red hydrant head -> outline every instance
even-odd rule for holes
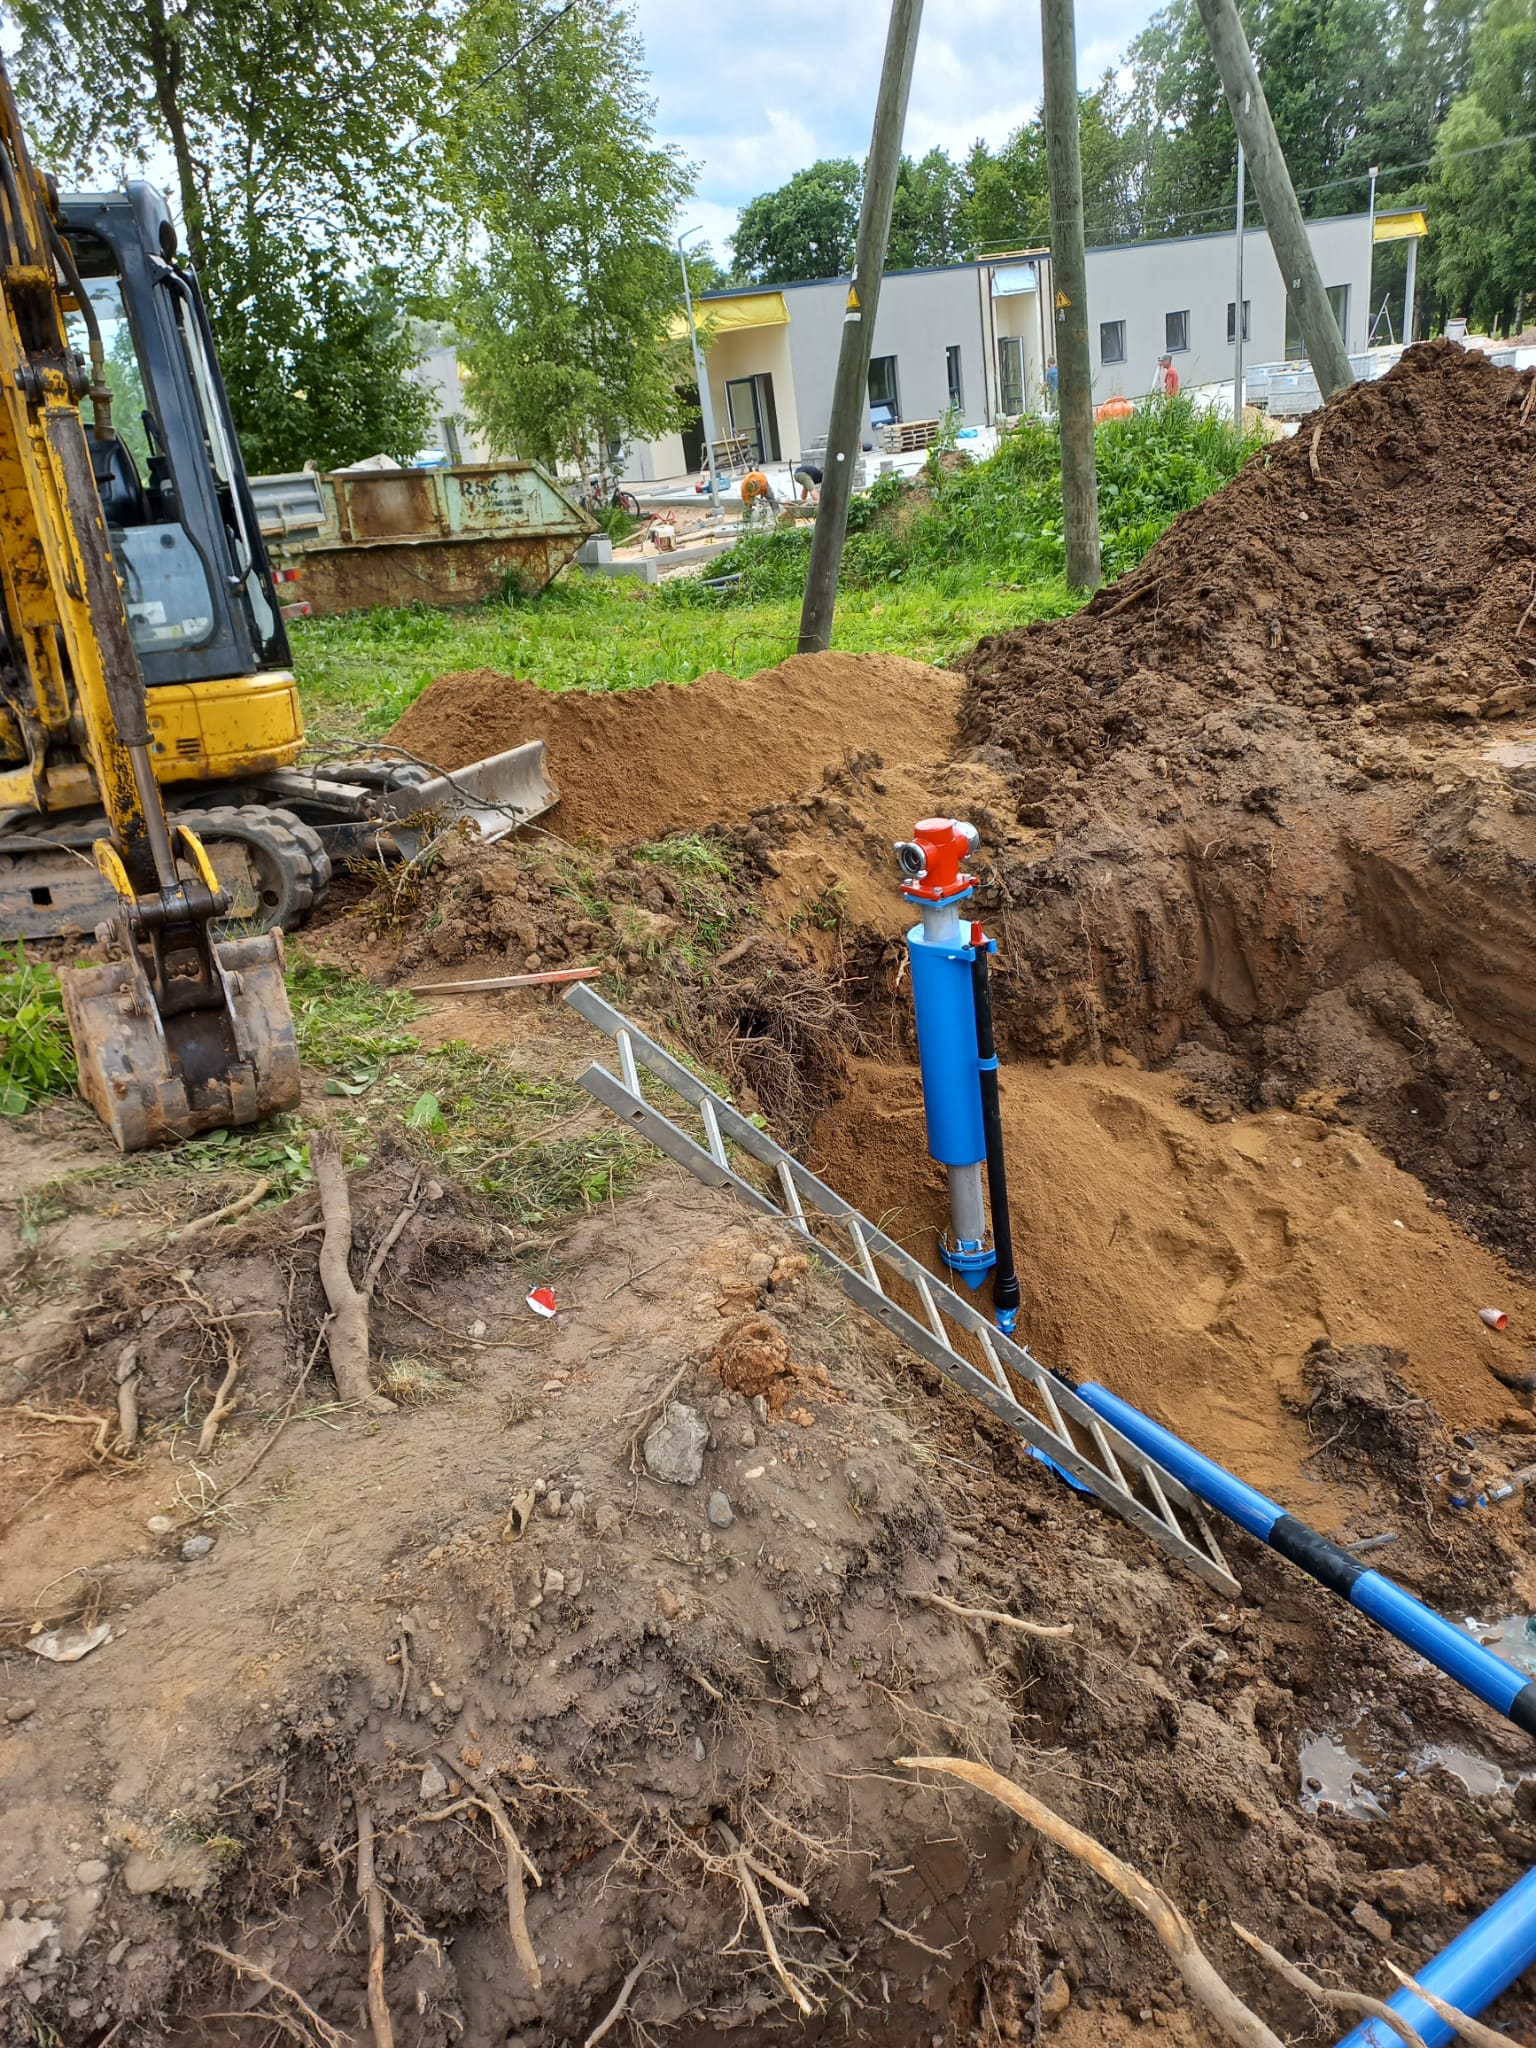
[[[946,818],[930,818],[917,823],[912,841],[897,842],[897,854],[904,878],[903,893],[910,901],[940,903],[966,894],[974,885],[975,877],[962,871],[960,863],[977,849],[980,836],[971,824]]]

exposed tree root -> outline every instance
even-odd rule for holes
[[[523,1848],[504,1805],[494,1788],[468,1765],[445,1750],[439,1750],[439,1758],[451,1773],[467,1780],[475,1795],[474,1803],[484,1812],[501,1838],[505,1852],[509,1936],[515,1957],[533,1989],[542,1985],[542,1973],[527,1930],[525,1874],[537,1886],[542,1886],[541,1875]]]
[[[221,1207],[194,1218],[172,1235],[172,1241],[179,1244],[237,1218],[256,1206],[272,1189],[274,1184],[271,1177],[262,1177],[238,1198]]]
[[[653,1959],[653,1950],[647,1950],[636,1963],[623,1981],[615,2002],[603,2019],[586,2037],[583,2048],[596,2048],[616,2024],[626,2010],[629,1999],[638,1981]]]
[[[336,1132],[321,1126],[310,1133],[309,1148],[324,1221],[324,1231],[319,1258],[319,1274],[332,1313],[327,1340],[333,1375],[342,1400],[375,1413],[394,1412],[395,1404],[373,1389],[370,1367],[370,1320],[368,1295],[352,1281],[350,1266],[353,1222],[350,1196]]]
[[[818,2008],[785,1965],[766,1914],[761,1895],[753,1876],[754,1859],[750,1859],[732,1831],[722,1822],[717,1822],[717,1828],[728,1849],[730,1864],[764,1946],[771,1968],[803,2017],[812,2017]]]
[[[199,1947],[228,1965],[239,1973],[267,1986],[292,2002],[303,2015],[325,2048],[349,2048],[345,2037],[327,2022],[294,1990],[257,1963],[214,1943],[200,1942]]]
[[[1384,2002],[1362,1992],[1324,1986],[1233,1919],[1229,1924],[1240,1939],[1292,1988],[1318,2003],[1335,2010],[1378,2019],[1410,2048],[1424,2048],[1422,2037]]]
[[[936,1593],[912,1590],[904,1595],[910,1601],[935,1607],[964,1619],[981,1621],[1035,1636],[1053,1637],[1073,1634],[1073,1625],[1069,1623],[1054,1625],[1041,1624],[996,1610],[968,1606]]]
[[[1417,1996],[1440,2018],[1453,2027],[1461,2038],[1473,2044],[1473,2048],[1518,2048],[1512,2037],[1479,2021],[1445,2002],[1422,1984],[1402,1971],[1388,1959],[1387,1967],[1403,1986]]]
[[[370,1803],[359,1797],[356,1804],[358,1833],[357,1856],[357,1892],[365,1908],[369,1947],[367,1979],[367,2004],[375,2048],[394,2048],[394,2032],[383,1983],[386,1951],[386,1903],[382,1889],[375,1883],[374,1860],[374,1827]]]
[[[1082,1832],[1012,1781],[983,1765],[952,1757],[905,1757],[895,1760],[903,1768],[934,1771],[956,1777],[985,1792],[1030,1823],[1049,1840],[1083,1862],[1144,1915],[1173,1960],[1188,1990],[1239,2048],[1284,2048],[1278,2036],[1232,1991],[1204,1953],[1182,1913],[1165,1894],[1093,1838]]]
[[[140,1426],[138,1399],[138,1381],[141,1369],[140,1348],[137,1342],[128,1342],[120,1352],[114,1370],[118,1416],[118,1434],[112,1445],[113,1452],[121,1456],[130,1453],[136,1448]]]

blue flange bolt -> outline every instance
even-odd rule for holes
[[[949,819],[928,819],[916,825],[913,839],[896,845],[905,899],[920,909],[922,921],[907,932],[907,937],[930,1155],[948,1171],[950,1230],[939,1238],[942,1261],[974,1289],[987,1271],[994,1271],[994,1306],[999,1327],[1009,1334],[1016,1323],[1020,1296],[1012,1259],[986,960],[994,945],[977,924],[960,919],[958,906],[974,892],[975,879],[960,866],[979,844],[974,826]],[[988,1229],[984,1177],[991,1195],[994,1232]],[[987,1043],[979,1044],[978,1023]]]

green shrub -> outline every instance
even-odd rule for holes
[[[852,501],[840,582],[849,591],[903,581],[929,581],[963,562],[1019,585],[1049,579],[1064,571],[1059,422],[1026,418],[1004,436],[992,457],[949,471],[930,463],[914,482],[892,472]],[[1223,418],[1180,396],[1143,402],[1131,417],[1099,425],[1094,438],[1105,576],[1112,577],[1135,565],[1175,517],[1229,482],[1262,441],[1239,433]],[[724,591],[702,593],[705,603],[742,604],[800,596],[809,557],[810,530],[799,526],[744,537],[714,565],[713,574],[740,578]],[[665,601],[685,605],[701,601],[697,586],[681,579],[663,588]]]
[[[76,1082],[76,1062],[65,1019],[57,974],[50,966],[28,962],[20,940],[13,951],[0,953],[8,964],[0,976],[0,1114],[18,1116],[50,1094],[68,1091]]]

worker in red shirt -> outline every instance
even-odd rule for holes
[[[1172,397],[1178,394],[1180,382],[1177,370],[1173,364],[1170,355],[1165,353],[1159,359],[1155,382],[1155,386],[1167,397]]]

